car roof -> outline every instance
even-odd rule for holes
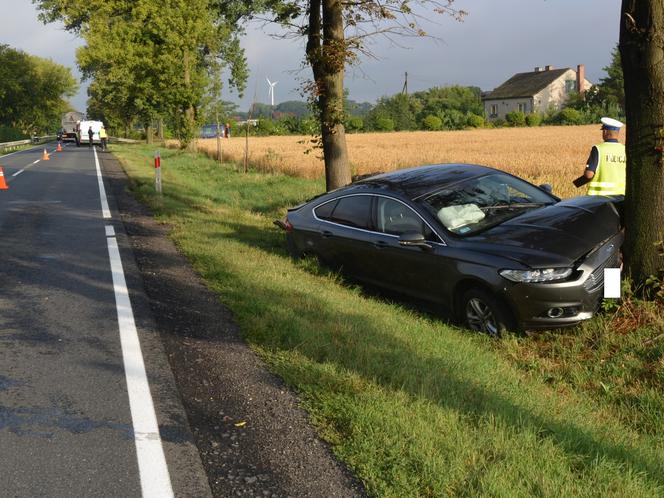
[[[437,164],[397,170],[392,172],[381,174],[364,179],[349,186],[358,190],[366,188],[376,188],[400,193],[411,199],[415,199],[431,192],[435,192],[448,185],[470,178],[498,172],[506,174],[505,172],[485,166],[469,164],[453,164]]]

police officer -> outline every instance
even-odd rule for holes
[[[101,149],[104,151],[108,150],[107,149],[107,144],[108,136],[104,126],[102,126],[99,132],[99,135],[101,143]]]
[[[618,141],[620,129],[625,125],[619,121],[608,117],[601,118],[602,126],[603,143],[593,146],[587,164],[584,175],[575,181],[575,185],[579,186],[589,182],[588,195],[624,195],[626,178],[626,157],[625,146]]]

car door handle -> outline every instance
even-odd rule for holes
[[[322,231],[321,234],[323,238],[329,238],[333,236],[333,233],[330,231],[324,230],[326,231]]]
[[[374,241],[373,244],[377,249],[383,249],[387,247],[388,247],[388,245],[385,241],[379,240],[378,241]]]

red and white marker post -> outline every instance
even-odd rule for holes
[[[157,193],[162,194],[161,166],[161,160],[159,151],[156,151],[154,156],[155,178],[155,188]]]

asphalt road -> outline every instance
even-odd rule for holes
[[[52,153],[50,161],[41,161],[43,146],[0,157],[9,189],[0,191],[0,495],[4,497],[64,496],[207,496],[211,493],[156,328],[112,196],[105,219],[94,151],[67,145],[62,152]]]

